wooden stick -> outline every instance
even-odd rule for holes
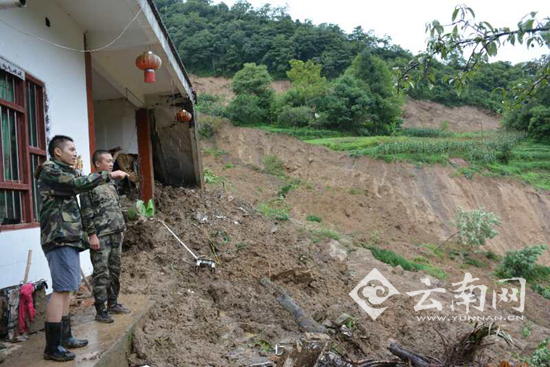
[[[25,284],[27,283],[30,270],[32,254],[33,250],[31,248],[28,252],[28,254],[26,266],[23,282],[23,284]]]
[[[93,295],[93,291],[92,287],[87,278],[85,274],[82,269],[81,267],[80,269],[81,275],[86,285],[86,286],[92,295]]]

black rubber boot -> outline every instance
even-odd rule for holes
[[[71,361],[75,359],[76,355],[71,352],[66,350],[61,344],[62,335],[63,327],[61,322],[57,323],[45,322],[45,326],[46,346],[43,357],[47,360],[52,360],[56,361],[61,362]]]
[[[99,322],[106,323],[112,323],[115,321],[111,317],[107,311],[104,304],[99,305],[95,305],[97,313],[95,317],[95,320]]]
[[[62,335],[62,341],[61,343],[63,347],[71,349],[72,348],[79,348],[84,347],[88,345],[88,340],[81,340],[77,339],[72,335],[71,320],[70,316],[62,316],[62,324],[63,328]]]

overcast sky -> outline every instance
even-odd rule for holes
[[[487,21],[494,26],[505,26],[514,27],[522,17],[532,11],[539,11],[539,18],[550,17],[550,0],[473,0],[469,1],[443,0],[419,0],[415,1],[405,0],[330,0],[247,0],[256,8],[268,3],[274,6],[287,6],[288,12],[293,18],[302,20],[309,19],[315,24],[326,23],[337,24],[347,32],[351,32],[353,28],[359,25],[366,31],[373,29],[378,36],[389,35],[395,43],[415,53],[425,48],[426,35],[424,32],[426,23],[435,19],[445,22],[449,22],[453,11],[456,5],[465,3],[475,11],[476,19]],[[550,52],[548,48],[543,49],[538,48],[527,50],[525,46],[510,46],[502,49],[493,61],[500,60],[510,61],[514,63],[530,60]],[[237,0],[223,0],[229,6],[234,4]],[[215,4],[223,1],[214,0]]]

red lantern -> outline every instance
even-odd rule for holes
[[[176,113],[176,120],[179,122],[187,122],[191,121],[192,117],[192,114],[187,111],[183,109],[182,109]]]
[[[144,79],[145,83],[155,83],[155,70],[159,69],[162,64],[161,58],[150,51],[144,53],[137,57],[136,61],[136,65],[139,69],[144,70]]]

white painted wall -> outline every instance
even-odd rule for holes
[[[137,134],[135,118],[136,110],[134,106],[125,99],[116,99],[114,100],[103,100],[94,102],[95,129],[96,135],[96,148],[109,150],[120,146],[124,153],[138,154]]]
[[[0,56],[14,63],[45,83],[49,101],[49,115],[51,123],[50,137],[59,133],[70,136],[75,140],[77,148],[83,159],[86,173],[90,170],[88,126],[86,96],[84,54],[61,49],[41,41],[22,34],[0,23]],[[38,35],[56,43],[79,49],[83,49],[83,33],[65,11],[60,8],[55,1],[29,1],[27,8],[20,9],[0,10],[0,18],[12,25],[29,33]],[[7,231],[0,233],[0,288],[20,283],[23,279],[28,249],[33,249],[32,263],[29,281],[45,279],[51,284],[47,262],[40,246],[40,230],[36,228],[27,230]],[[92,270],[88,251],[81,253],[81,262],[85,273],[90,274]],[[49,29],[45,24],[46,16],[52,24]]]

